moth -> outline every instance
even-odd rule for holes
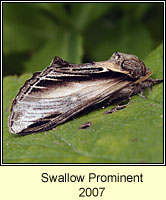
[[[52,129],[70,119],[75,115],[88,108],[102,103],[106,103],[110,104],[115,101],[122,101],[128,99],[132,96],[142,92],[145,88],[151,88],[162,81],[161,79],[154,80],[150,77],[152,73],[137,56],[116,52],[106,61],[96,62],[81,64],[72,64],[56,56],[48,67],[41,72],[37,72],[33,74],[32,78],[26,81],[19,91],[12,104],[8,124],[10,132],[14,134],[25,135],[27,134],[45,131]]]

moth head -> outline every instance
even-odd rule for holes
[[[144,63],[136,56],[122,53],[118,52],[115,52],[110,58],[108,61],[109,61],[110,65],[109,64],[109,69],[115,72],[123,73],[128,75],[129,76],[133,78],[138,78],[145,75],[147,71],[147,70]]]

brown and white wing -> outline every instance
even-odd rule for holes
[[[85,65],[81,65],[82,71],[77,65],[73,65],[68,67],[60,66],[57,64],[48,67],[42,72],[38,72],[34,74],[32,78],[26,81],[24,85],[20,90],[18,94],[14,100],[11,108],[11,112],[9,118],[9,129],[11,133],[18,134],[26,134],[43,131],[51,129],[64,122],[79,112],[92,105],[94,105],[108,98],[120,89],[126,87],[131,81],[127,79],[124,75],[110,72],[104,72],[99,74],[95,67],[96,72],[92,73],[93,69],[93,64],[88,64],[91,65],[91,69]]]

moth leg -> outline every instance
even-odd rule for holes
[[[111,114],[119,110],[121,110],[125,108],[129,105],[129,100],[127,104],[118,105],[115,107],[109,110],[104,112],[104,114]]]
[[[129,102],[133,93],[134,89],[134,87],[132,86],[127,87],[129,88],[125,88],[118,92],[118,94],[115,94],[115,97],[113,97],[109,100],[108,104],[109,103],[111,104],[114,100],[118,100],[118,102],[117,106],[116,106],[113,108],[103,113],[106,114],[110,114],[122,109],[126,108],[129,104]]]
[[[155,79],[148,78],[148,79],[144,81],[137,84],[133,85],[133,95],[139,94],[141,97],[146,98],[151,91],[152,91],[152,87],[155,85],[160,83],[163,82],[163,79],[159,79],[153,80]],[[148,89],[148,94],[145,96],[144,97],[143,92],[147,87]]]
[[[144,96],[144,91],[142,90],[137,94],[144,99],[147,99],[147,97],[152,91],[152,87],[151,85],[148,89],[148,93],[145,95]]]
[[[143,90],[141,91],[139,91],[141,92],[137,94],[144,99],[146,99],[148,97],[143,94]]]
[[[150,86],[148,89],[148,92],[147,97],[152,91],[152,87],[154,86]],[[158,82],[158,79],[157,80]],[[160,80],[159,79],[159,81],[160,81]]]

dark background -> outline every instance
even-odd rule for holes
[[[3,75],[5,76],[15,74],[19,75],[25,72],[33,72],[43,70],[51,61],[55,55],[57,55],[68,61],[75,63],[80,63],[84,62],[105,60],[109,58],[113,52],[118,51],[126,53],[134,54],[143,59],[163,41],[163,3],[3,3]]]

